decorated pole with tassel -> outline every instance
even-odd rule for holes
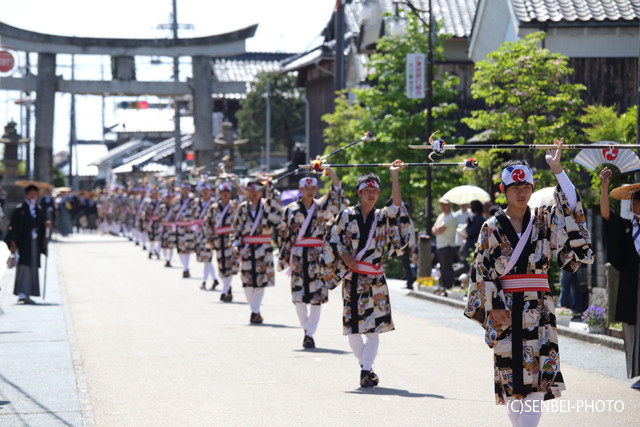
[[[317,162],[310,165],[300,166],[304,169],[311,169],[317,172],[322,172],[325,168],[329,167],[333,169],[338,168],[387,168],[392,166],[392,163],[368,164],[324,164]],[[401,165],[405,167],[459,167],[461,166],[467,169],[474,169],[478,166],[478,162],[472,158],[468,158],[464,162],[454,163],[438,163],[434,162],[426,163],[402,163]]]

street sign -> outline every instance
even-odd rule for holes
[[[421,53],[411,53],[406,55],[406,97],[412,99],[420,99],[425,97],[425,55]]]
[[[9,73],[14,68],[15,64],[15,60],[12,53],[8,51],[4,50],[0,50],[0,73]]]

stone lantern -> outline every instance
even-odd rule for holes
[[[235,147],[240,147],[246,144],[250,140],[246,139],[237,139],[238,135],[233,132],[233,125],[225,118],[222,127],[223,130],[221,134],[217,135],[214,139],[214,144],[222,150],[222,156],[230,155],[230,159],[227,165],[232,167],[237,164],[244,164],[240,157],[236,162],[235,155]]]
[[[6,195],[5,204],[5,224],[9,221],[11,210],[8,209],[13,207],[24,200],[24,188],[15,185],[18,175],[18,166],[20,162],[18,158],[18,148],[20,144],[25,144],[29,142],[30,138],[23,138],[17,132],[15,122],[11,121],[5,127],[4,133],[0,139],[0,143],[4,143],[4,159],[3,157],[4,171],[2,185],[4,191]],[[5,225],[2,229],[7,229]]]

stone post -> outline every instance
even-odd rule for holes
[[[420,235],[419,238],[419,249],[418,278],[430,277],[432,268],[431,261],[431,237],[428,235]]]
[[[212,73],[210,58],[203,56],[192,56],[193,86],[193,96],[194,116],[195,132],[194,139],[195,167],[205,166],[205,170],[212,170],[213,166],[209,164],[214,161],[213,125]]]
[[[34,179],[38,181],[49,183],[53,182],[52,176],[54,119],[55,96],[57,85],[57,79],[55,74],[56,68],[56,55],[51,53],[38,53],[38,73],[36,89],[37,94],[36,105],[36,116],[34,150]]]

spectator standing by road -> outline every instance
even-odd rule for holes
[[[455,238],[457,225],[457,221],[452,212],[451,207],[451,203],[448,199],[440,198],[439,203],[441,212],[432,228],[432,232],[436,237],[436,242],[437,254],[440,265],[441,274],[440,285],[445,289],[450,289],[453,285],[454,279],[453,264],[455,256]]]

